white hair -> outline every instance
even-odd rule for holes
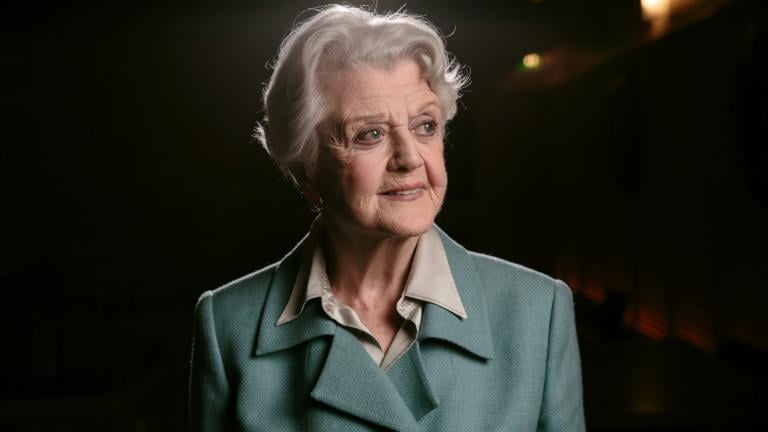
[[[352,6],[332,5],[318,9],[315,15],[295,27],[281,44],[271,78],[264,91],[265,120],[256,126],[255,136],[282,171],[298,185],[313,171],[323,137],[319,136],[318,127],[328,114],[328,104],[323,94],[318,71],[321,64],[340,69],[363,64],[389,68],[404,57],[414,59],[420,65],[423,75],[438,98],[445,121],[453,119],[461,89],[468,83],[468,78],[461,70],[461,66],[448,56],[443,40],[438,30],[424,18],[401,11],[382,15]]]

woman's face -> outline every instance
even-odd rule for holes
[[[443,119],[438,99],[421,75],[421,69],[414,60],[402,60],[389,70],[366,66],[352,68],[335,74],[327,88],[332,115],[321,129],[321,136],[326,137],[320,148],[314,184],[323,201],[323,215],[326,220],[349,234],[400,237],[419,235],[429,229],[442,205],[447,185],[447,177],[443,154]]]

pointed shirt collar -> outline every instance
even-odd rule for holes
[[[417,338],[419,340],[435,339],[444,341],[466,350],[484,359],[491,359],[493,355],[493,345],[487,308],[482,282],[469,252],[453,240],[434,224],[433,229],[438,235],[446,255],[450,273],[460,296],[467,318],[462,318],[442,307],[430,302],[424,304],[422,323]],[[319,302],[309,302],[296,318],[282,325],[276,325],[278,320],[289,301],[291,289],[295,284],[303,256],[308,249],[308,235],[279,262],[275,269],[260,320],[257,339],[254,354],[258,356],[285,349],[321,336],[333,336],[336,332],[336,324],[322,312]]]
[[[454,281],[443,244],[435,228],[431,228],[421,235],[415,251],[410,273],[403,294],[406,297],[436,304],[464,320],[468,317]],[[308,249],[291,292],[288,302],[275,324],[280,326],[297,318],[310,300],[322,297],[327,278],[323,249],[320,244],[321,230],[320,220],[315,220],[309,236]]]

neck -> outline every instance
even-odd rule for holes
[[[369,236],[352,233],[331,223],[325,223],[323,227],[325,236],[323,244],[328,276],[335,294],[345,303],[355,308],[371,309],[388,308],[395,304],[401,295],[406,283],[415,249],[419,240],[419,236],[403,237]]]

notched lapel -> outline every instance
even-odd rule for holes
[[[413,346],[398,360],[392,365],[387,373],[389,377],[400,394],[404,402],[408,407],[415,419],[419,420],[433,410],[439,405],[439,401],[430,383],[428,378],[419,346],[419,344],[413,344]]]
[[[333,339],[329,353],[317,382],[310,395],[313,399],[371,423],[398,431],[418,431],[417,420],[391,379],[371,358],[354,335],[344,328],[339,326]],[[421,407],[417,412],[422,412]]]

